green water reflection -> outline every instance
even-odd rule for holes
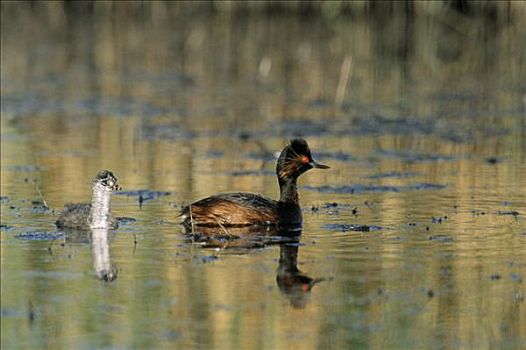
[[[2,3],[1,138],[1,276],[2,348],[262,348],[266,349],[309,348],[504,348],[526,348],[526,220],[525,21],[519,19],[492,22],[473,16],[458,22],[432,12],[412,18],[376,16],[328,19],[287,16],[228,17],[225,13],[190,16],[182,9],[152,7],[151,17],[139,18],[123,5],[109,10],[101,1],[89,16],[75,16],[47,4],[36,5],[31,9]],[[300,198],[305,211],[301,245],[271,245],[256,249],[204,249],[184,237],[175,217],[179,206],[220,191],[251,191],[277,198],[274,156],[294,135],[306,137],[317,159],[332,166],[329,171],[308,173],[300,179]],[[139,204],[137,195],[115,195],[111,201],[115,215],[135,218],[110,234],[108,247],[94,246],[92,237],[57,233],[53,223],[63,203],[89,200],[91,178],[102,168],[112,169],[126,191],[146,189],[168,193]],[[96,253],[107,254],[118,277],[109,283],[97,279]],[[54,213],[40,209],[33,179]],[[378,226],[378,230],[357,233],[350,225]]]

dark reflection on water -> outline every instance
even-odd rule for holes
[[[394,6],[388,17],[382,3],[348,17],[238,15],[225,9],[201,14],[190,5],[85,3],[79,5],[48,2],[31,4],[1,3],[1,270],[2,348],[388,348],[525,348],[526,206],[525,28],[521,2],[509,2],[509,12],[496,5],[494,16],[479,16],[493,9],[471,4],[463,13],[437,3],[420,3],[407,13]],[[257,239],[204,241],[185,236],[176,216],[181,206],[221,191],[252,191],[277,199],[276,154],[294,136],[304,136],[321,161],[330,162],[331,170],[306,174],[298,183],[305,225],[301,237],[289,242],[266,232]],[[112,211],[121,218],[119,230],[80,236],[55,231],[56,211],[68,202],[86,202],[92,174],[103,168],[114,169],[126,191],[112,198]]]
[[[236,249],[242,252],[246,252],[254,248],[260,248],[274,244],[298,243],[302,235],[301,226],[296,225],[281,227],[273,225],[265,226],[254,225],[252,226],[204,226],[182,225],[182,232],[192,243],[196,243],[206,248]]]
[[[282,244],[280,247],[280,252],[279,265],[276,277],[276,281],[282,294],[287,297],[294,308],[303,308],[307,305],[310,292],[314,285],[325,280],[322,278],[311,278],[300,271],[297,267],[297,258],[299,248],[297,244]]]

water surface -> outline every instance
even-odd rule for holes
[[[290,16],[227,20],[223,15],[184,18],[176,12],[138,19],[117,9],[112,15],[102,8],[92,16],[71,18],[49,6],[24,11],[2,5],[1,142],[1,303],[3,348],[263,348],[268,349],[309,348],[501,348],[526,348],[526,201],[525,32],[521,20],[493,27],[475,17],[457,29],[431,16],[411,19],[412,30],[398,30],[407,23],[402,19],[304,20]],[[316,158],[332,167],[328,171],[312,170],[300,179],[300,194],[305,223],[299,243],[261,244],[252,250],[237,247],[205,248],[184,236],[176,220],[179,207],[192,201],[222,191],[251,191],[278,198],[274,158],[291,137],[306,137]],[[53,224],[64,203],[89,200],[91,178],[101,169],[112,169],[124,189],[111,200],[115,215],[129,218],[105,240],[85,234],[57,231]],[[337,93],[346,61],[351,63],[342,97]],[[101,279],[100,271],[112,266],[117,278]],[[51,209],[47,211],[36,187]]]

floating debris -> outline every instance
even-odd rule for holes
[[[114,193],[117,195],[121,195],[129,197],[132,196],[136,196],[140,206],[142,206],[143,203],[147,201],[153,200],[159,197],[171,195],[171,192],[167,191],[154,191],[145,189],[143,190],[125,191],[121,191]]]
[[[349,204],[333,202],[327,202],[322,205],[319,206],[315,205],[311,205],[313,206],[309,209],[304,209],[304,211],[309,211],[312,213],[316,213],[321,209],[326,209],[326,213],[330,215],[334,215],[339,214],[339,208],[344,209],[350,208],[350,209],[355,216],[357,212],[357,208]]]
[[[451,237],[446,235],[436,235],[434,236],[429,236],[428,239],[432,241],[447,242],[452,242],[455,240]]]
[[[235,171],[225,172],[226,175],[233,176],[274,176],[276,175],[274,171],[266,170],[241,170],[239,171]]]
[[[443,219],[442,217],[432,217],[432,223],[436,223],[441,224]]]
[[[213,158],[219,158],[224,156],[224,152],[223,151],[215,150],[210,150],[206,152],[206,157]]]
[[[118,217],[116,218],[120,226],[121,225],[125,225],[131,223],[136,222],[136,219],[131,217]]]
[[[36,231],[32,231],[30,232],[26,232],[15,236],[15,238],[22,239],[20,240],[39,241],[46,241],[55,240],[64,236],[64,232],[58,232]]]
[[[37,213],[41,214],[46,213],[50,213],[50,214],[54,213],[54,210],[49,208],[43,204],[39,205],[33,205],[31,210],[33,214],[34,213]]]
[[[488,157],[486,158],[485,159],[486,163],[491,164],[489,165],[493,165],[501,162],[502,159],[497,157]]]
[[[39,166],[35,165],[19,165],[15,166],[9,167],[11,168],[9,169],[15,172],[36,172],[41,170],[41,168]]]
[[[349,231],[362,232],[376,231],[384,229],[383,228],[383,227],[372,225],[350,224],[326,224],[322,226],[322,227],[331,231],[336,231],[345,232]]]
[[[309,186],[304,186],[305,189],[319,192],[324,193],[349,193],[354,194],[354,193],[377,192],[399,192],[398,188],[394,186],[378,186],[360,185],[334,186],[330,186],[326,185],[322,186],[311,186],[307,185]]]
[[[445,185],[426,183],[417,183],[404,186],[398,186],[376,185],[363,185],[359,184],[355,185],[333,186],[323,185],[325,186],[304,186],[303,188],[323,193],[349,193],[353,194],[357,193],[378,192],[394,192],[396,193],[405,191],[416,190],[437,190],[442,189],[448,187]]]
[[[517,211],[500,211],[500,209],[497,213],[497,215],[501,215],[503,216],[505,215],[514,216],[515,218],[521,214]]]
[[[338,205],[338,203],[334,202],[330,203],[325,203],[323,207],[326,208],[337,207]]]
[[[501,275],[499,274],[494,274],[490,276],[490,279],[493,280],[499,280],[501,279]]]
[[[405,178],[417,176],[420,174],[409,172],[389,172],[387,173],[381,173],[367,176],[367,178],[372,179],[392,178]]]
[[[203,263],[208,263],[216,261],[219,259],[216,255],[212,255],[208,256],[199,256],[199,261]]]
[[[116,192],[116,195],[137,196],[142,195],[145,197],[156,197],[170,195],[171,193],[172,192],[164,191],[156,191],[144,189],[145,190],[126,191],[122,191]]]
[[[437,184],[425,183],[419,183],[415,184],[409,185],[404,188],[405,187],[401,187],[408,190],[436,190],[443,189],[447,187],[446,185]]]
[[[523,280],[522,275],[516,272],[511,272],[510,274],[510,278],[514,281],[519,282],[517,283],[522,283]]]
[[[383,157],[398,158],[409,163],[431,161],[451,161],[455,159],[450,156],[446,155],[434,154],[423,154],[410,152],[392,151],[380,150],[376,153]]]

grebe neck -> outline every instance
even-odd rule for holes
[[[297,187],[297,178],[289,179],[283,179],[279,178],[280,193],[280,197],[279,201],[284,203],[297,204],[299,203],[299,199]]]
[[[106,189],[99,184],[94,184],[92,194],[91,211],[90,228],[109,228],[110,203],[111,192]]]

